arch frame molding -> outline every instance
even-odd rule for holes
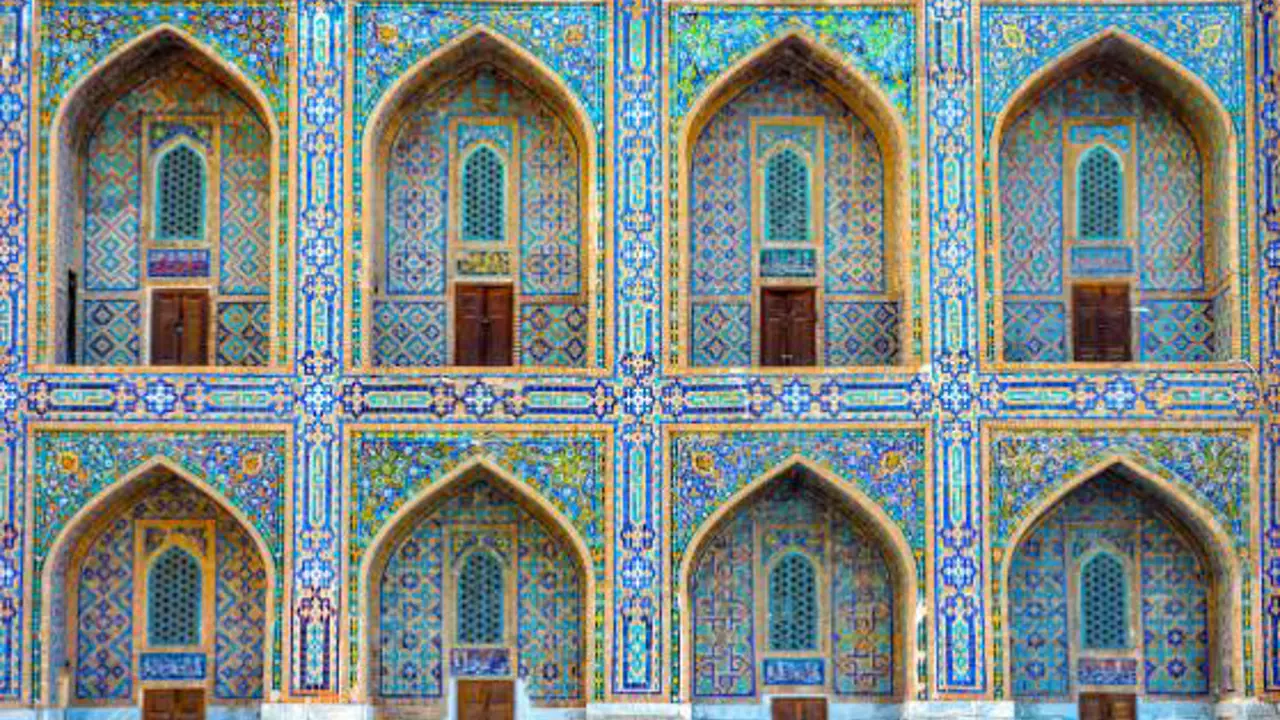
[[[914,354],[910,329],[918,316],[920,325],[927,327],[929,310],[927,299],[917,304],[910,291],[912,270],[917,271],[927,286],[928,265],[911,266],[913,234],[922,237],[918,256],[929,257],[927,232],[913,229],[916,211],[912,203],[912,144],[907,122],[876,81],[841,57],[840,53],[819,40],[808,29],[791,28],[759,45],[725,69],[695,97],[673,128],[663,134],[666,155],[675,161],[663,174],[676,196],[666,201],[668,216],[676,219],[663,234],[678,266],[674,272],[663,271],[664,297],[676,297],[676,319],[664,320],[667,334],[677,351],[664,350],[663,364],[669,374],[710,375],[722,372],[723,368],[693,366],[690,332],[685,326],[691,311],[691,259],[692,153],[697,140],[719,111],[753,83],[767,76],[774,62],[790,53],[799,55],[811,65],[804,70],[818,80],[872,131],[880,152],[885,188],[883,244],[886,294],[898,296],[901,307],[898,331],[900,361],[892,366],[828,366],[776,368],[754,365],[750,372],[763,375],[802,374],[857,374],[914,373],[929,354],[929,332],[922,335],[920,354]],[[925,172],[920,171],[917,179],[923,189]]]
[[[822,491],[840,500],[845,510],[858,518],[881,544],[893,581],[895,596],[909,598],[895,618],[894,652],[895,656],[894,681],[895,691],[890,702],[907,702],[922,698],[927,689],[920,681],[921,662],[929,663],[929,677],[933,676],[931,654],[926,647],[920,647],[920,623],[926,622],[927,614],[924,610],[931,592],[933,568],[929,552],[917,559],[902,530],[878,504],[850,481],[842,479],[823,464],[799,454],[793,454],[758,474],[726,499],[702,521],[678,555],[673,547],[668,554],[668,571],[672,580],[668,593],[666,623],[670,631],[674,630],[679,642],[678,653],[667,653],[668,672],[672,672],[673,657],[680,678],[678,702],[695,703],[692,692],[693,652],[692,610],[690,604],[690,580],[695,562],[705,545],[739,510],[748,506],[762,491],[790,470],[805,470]],[[671,489],[665,493],[665,517],[672,518]],[[926,536],[932,536],[932,506],[926,512]],[[926,468],[926,496],[931,497],[932,469]],[[926,629],[928,647],[934,645],[934,629],[930,624]],[[671,628],[678,604],[679,627]],[[696,425],[699,430],[712,429]]]
[[[502,369],[504,374],[604,376],[613,362],[612,251],[604,239],[601,201],[609,195],[601,186],[600,147],[602,141],[583,102],[565,79],[534,53],[489,25],[477,23],[422,56],[384,90],[358,127],[353,111],[348,111],[354,137],[347,154],[346,192],[354,196],[358,172],[360,183],[361,214],[349,213],[345,221],[347,238],[360,237],[359,251],[349,242],[344,251],[345,263],[358,281],[348,282],[343,292],[346,315],[352,318],[360,292],[359,335],[360,364],[356,365],[350,352],[344,361],[350,370],[393,376],[420,373],[423,368],[374,366],[373,361],[373,278],[385,238],[382,207],[385,196],[383,169],[397,134],[414,110],[413,101],[448,85],[459,74],[489,63],[518,80],[554,112],[578,145],[579,161],[581,278],[582,294],[588,309],[588,325],[592,328],[603,317],[603,336],[593,330],[587,334],[586,366],[580,368],[513,365]],[[461,374],[493,371],[489,368],[444,365],[430,368],[432,373]],[[446,267],[446,299],[451,307],[450,273]],[[348,104],[354,104],[354,90],[348,82]],[[446,257],[453,253],[453,240],[447,240]],[[518,219],[519,206],[506,209]],[[355,328],[344,331],[351,342]],[[595,268],[603,267],[603,278]]]
[[[282,130],[281,119],[259,84],[216,49],[171,22],[159,22],[127,40],[96,61],[63,93],[47,125],[41,118],[44,113],[32,112],[32,138],[47,151],[47,163],[33,163],[29,203],[37,214],[37,220],[30,223],[28,241],[35,254],[45,262],[30,262],[27,271],[28,286],[34,289],[28,307],[28,341],[32,350],[27,362],[36,371],[54,373],[78,373],[93,369],[126,374],[152,372],[148,365],[98,367],[57,363],[58,287],[60,216],[69,211],[58,189],[63,162],[69,171],[82,161],[63,157],[74,154],[73,145],[84,142],[89,130],[77,127],[94,119],[74,116],[81,104],[91,107],[89,114],[94,116],[133,88],[128,77],[141,72],[149,54],[162,53],[171,44],[197,62],[203,71],[225,82],[265,126],[269,135],[268,182],[268,246],[271,263],[267,299],[269,312],[268,361],[264,366],[206,366],[165,368],[169,373],[230,375],[290,370],[293,360],[289,317],[296,302],[293,277],[296,249],[292,194],[284,191],[295,183],[294,163],[282,153],[287,139],[290,149],[296,144],[296,131],[291,124]],[[76,232],[70,247],[82,253],[83,232]],[[33,92],[33,106],[44,107],[37,83]],[[120,77],[115,77],[118,65],[123,66]]]
[[[1049,58],[1016,86],[996,113],[988,131],[980,93],[974,116],[975,131],[981,140],[978,153],[986,189],[978,203],[983,216],[977,224],[978,257],[990,257],[990,282],[980,278],[978,285],[979,362],[996,371],[1095,369],[1200,370],[1217,367],[1233,367],[1259,355],[1258,320],[1242,315],[1242,275],[1258,264],[1252,242],[1242,256],[1240,248],[1254,212],[1251,204],[1242,211],[1241,190],[1252,191],[1253,173],[1241,175],[1250,164],[1240,151],[1252,144],[1247,119],[1242,141],[1223,100],[1203,79],[1170,55],[1112,24]],[[1159,97],[1189,130],[1202,156],[1201,169],[1205,187],[1220,185],[1223,189],[1216,204],[1205,190],[1202,247],[1207,267],[1225,267],[1231,335],[1229,358],[1207,362],[1079,362],[1007,361],[1004,355],[1004,298],[1000,180],[1000,147],[1007,129],[1045,92],[1095,62],[1107,62]],[[1211,214],[1212,206],[1220,205],[1221,236],[1227,257],[1208,258],[1217,254],[1206,231],[1215,222]],[[1258,282],[1249,283],[1249,307],[1260,307]],[[1245,346],[1242,336],[1247,330],[1251,342]]]
[[[1118,451],[1099,454],[1036,500],[1034,508],[1022,516],[1004,539],[997,541],[991,514],[993,489],[989,481],[983,493],[984,514],[987,518],[983,555],[992,564],[984,593],[988,608],[986,654],[1000,670],[1003,684],[992,683],[991,700],[1011,700],[1011,640],[1007,631],[1010,604],[1008,590],[1013,558],[1024,538],[1071,493],[1109,470],[1120,469],[1134,488],[1151,496],[1190,536],[1212,577],[1210,589],[1211,608],[1210,627],[1216,631],[1211,694],[1215,701],[1228,701],[1250,696],[1246,688],[1251,684],[1256,694],[1262,687],[1264,671],[1260,583],[1255,580],[1260,569],[1258,534],[1261,528],[1257,502],[1252,503],[1244,530],[1248,538],[1244,543],[1225,529],[1216,512],[1132,453]],[[1257,428],[1246,423],[1089,422],[1004,421],[984,424],[981,434],[981,460],[983,477],[992,477],[994,437],[1023,431],[1099,429],[1108,430],[1232,431],[1249,433],[1250,477],[1256,478],[1260,466]],[[1245,587],[1251,587],[1251,606],[1243,609],[1241,599]],[[1246,619],[1252,629],[1246,650],[1243,629]],[[1246,678],[1245,652],[1253,658],[1253,669]],[[1254,498],[1261,497],[1255,482],[1249,487]]]
[[[36,703],[43,708],[56,707],[54,673],[49,652],[52,642],[55,597],[50,590],[55,587],[66,588],[66,578],[59,580],[58,575],[69,571],[73,567],[82,542],[111,519],[117,506],[144,497],[157,476],[169,475],[183,482],[230,516],[250,539],[267,574],[265,593],[263,659],[263,702],[271,701],[278,694],[287,693],[286,687],[276,687],[272,681],[276,653],[289,645],[289,623],[283,611],[291,606],[289,583],[282,580],[291,574],[289,516],[285,515],[283,567],[279,567],[265,539],[243,510],[203,477],[183,468],[181,463],[157,453],[100,490],[65,522],[42,557],[34,558],[33,528],[28,524],[25,545],[28,549],[23,573],[33,578],[38,563],[41,593],[37,607],[29,583],[24,602],[39,614],[31,628],[38,628],[38,642],[34,632],[28,632],[23,652],[29,683],[24,684],[24,702]],[[32,517],[35,485],[42,479],[33,465],[27,500],[27,517]],[[285,510],[292,508],[292,482],[286,477]],[[282,659],[282,677],[288,678],[288,652]],[[41,657],[39,667],[32,666],[37,641]],[[41,687],[38,699],[32,689],[37,683]],[[283,636],[278,648],[275,640],[278,631]]]
[[[582,580],[582,703],[587,704],[612,694],[597,683],[597,662],[604,665],[603,677],[609,677],[610,646],[613,623],[611,612],[602,612],[603,622],[597,622],[598,609],[612,607],[613,588],[597,580],[611,577],[613,570],[612,426],[578,426],[583,432],[602,432],[608,450],[603,460],[603,517],[602,558],[596,558],[580,530],[544,494],[489,453],[481,450],[413,491],[409,499],[380,521],[377,529],[356,555],[353,548],[343,549],[340,568],[344,579],[341,627],[353,629],[340,635],[339,675],[343,683],[341,696],[358,703],[378,703],[377,693],[373,691],[374,654],[368,651],[373,641],[372,623],[376,618],[376,582],[397,544],[452,490],[463,486],[482,473],[512,495],[515,501],[573,550],[574,562]],[[344,439],[343,474],[350,476],[353,464],[353,437],[374,426],[348,426]],[[515,437],[540,430],[564,433],[564,426],[502,426],[484,428],[485,432],[498,432]],[[457,426],[414,425],[396,429],[407,434],[426,431],[457,431]],[[350,493],[343,494],[342,526],[350,530],[354,509]],[[352,644],[358,650],[352,667]]]

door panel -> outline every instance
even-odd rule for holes
[[[151,322],[151,364],[169,366],[208,366],[208,346],[210,309],[208,292],[203,290],[157,290],[152,293]]]
[[[1082,693],[1079,698],[1079,720],[1136,720],[1136,696],[1128,694],[1093,693]]]
[[[811,366],[815,364],[816,350],[816,295],[813,289],[795,289],[767,288],[762,291],[761,302],[761,364],[765,366]]]
[[[488,286],[458,285],[455,289],[455,364],[462,366],[508,366],[512,364],[514,327],[513,292],[509,286]]]
[[[508,681],[459,680],[457,686],[458,708],[458,720],[514,720],[515,701],[514,692],[514,682]]]
[[[152,689],[143,691],[143,720],[203,720],[205,713],[205,694],[203,689]]]
[[[779,698],[772,700],[771,707],[772,720],[827,720],[827,704],[825,699],[817,698]]]
[[[1129,286],[1122,284],[1076,285],[1072,290],[1072,301],[1074,360],[1084,362],[1124,362],[1132,360],[1131,316]]]

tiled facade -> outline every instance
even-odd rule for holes
[[[838,718],[1071,718],[1081,688],[1126,689],[1141,697],[1143,717],[1272,717],[1280,689],[1280,433],[1275,428],[1280,249],[1280,112],[1276,109],[1277,9],[1272,3],[889,2],[878,4],[497,2],[14,2],[0,9],[0,479],[0,704],[26,717],[72,705],[68,719],[127,712],[147,682],[206,683],[214,713],[286,718],[448,710],[453,679],[496,675],[520,680],[520,717],[767,718],[770,696],[822,694]],[[138,645],[147,563],[175,543],[198,557],[211,579],[207,647],[155,654]],[[178,143],[217,160],[204,242],[181,245],[153,233],[149,160]],[[1071,158],[1101,143],[1133,161],[1132,236],[1107,243],[1073,238]],[[1135,286],[1134,363],[1074,364],[1068,285],[1102,277]],[[1131,567],[1133,642],[1126,655],[1078,648],[1074,568],[1103,550]],[[513,367],[451,368],[456,281],[515,285]],[[510,631],[501,646],[469,647],[451,640],[451,565],[480,551],[511,568]],[[821,291],[817,368],[759,369],[760,288],[810,283]],[[209,368],[150,368],[148,292],[195,284],[212,293]],[[761,163],[781,148],[817,162],[814,235],[792,244],[761,240]],[[768,637],[768,577],[781,558],[805,556],[820,575],[821,649],[778,654]],[[460,237],[456,159],[482,145],[509,158],[508,234],[492,248]]]

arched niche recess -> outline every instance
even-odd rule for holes
[[[180,29],[160,24],[119,48],[84,75],[59,103],[49,133],[48,268],[41,282],[47,290],[39,363],[123,367],[142,365],[218,367],[274,365],[278,357],[279,241],[279,124],[263,91],[231,63]]]
[[[1185,491],[1127,458],[1116,457],[1094,466],[1064,484],[1039,503],[1016,528],[1005,545],[1008,550],[999,568],[1002,612],[1005,619],[1004,656],[1008,695],[1021,702],[1075,702],[1082,687],[1106,687],[1115,692],[1132,693],[1155,701],[1168,697],[1214,701],[1236,697],[1241,687],[1241,565],[1235,544],[1214,517]],[[1090,649],[1082,623],[1086,614],[1081,575],[1088,561],[1101,553],[1120,559],[1126,578],[1127,641],[1121,649]]]
[[[677,570],[677,595],[680,606],[680,651],[681,701],[696,703],[761,703],[773,694],[823,696],[830,702],[848,704],[901,702],[915,695],[917,580],[915,556],[900,529],[875,502],[851,484],[802,458],[792,458],[767,472],[729,498],[699,526],[682,555]],[[810,652],[774,651],[770,646],[769,584],[784,559],[802,557],[817,569],[819,645]],[[711,622],[719,642],[745,632],[736,648],[752,647],[750,658],[700,647],[700,622]],[[733,666],[739,677],[728,682],[711,665],[722,661]],[[815,669],[801,674],[802,667],[765,667],[796,660]],[[797,538],[821,539],[821,549],[802,547]],[[700,616],[709,612],[716,616],[709,621]]]
[[[1246,258],[1240,257],[1237,139],[1230,113],[1204,81],[1155,48],[1113,28],[1081,42],[1028,78],[996,116],[991,138],[992,238],[995,295],[993,302],[996,360],[1009,363],[1132,362],[1159,364],[1225,362],[1242,357],[1240,274]],[[1120,232],[1116,238],[1090,236],[1093,197],[1104,197],[1120,202]],[[1102,196],[1090,189],[1087,160],[1100,149],[1121,163],[1120,186],[1113,199],[1110,182],[1094,183]],[[1089,332],[1104,325],[1116,332]]]
[[[597,226],[597,156],[595,126],[581,101],[559,76],[535,56],[495,31],[477,26],[415,64],[385,93],[369,116],[362,140],[362,279],[365,364],[386,371],[409,368],[502,366],[556,372],[597,367],[599,303],[596,244]],[[469,184],[471,161],[498,159],[505,191],[492,194]],[[498,237],[474,237],[463,225],[469,207],[496,209],[503,216],[479,225],[499,229]],[[479,336],[471,330],[482,325],[495,328]]]
[[[181,685],[203,687],[207,705],[245,706],[263,702],[273,694],[271,663],[275,616],[276,566],[265,540],[244,513],[208,483],[163,457],[146,462],[103,490],[73,516],[53,540],[41,564],[40,667],[41,706],[122,707],[140,705],[143,691]],[[176,548],[198,564],[199,614],[196,646],[171,647],[150,628],[150,606],[158,601],[151,575],[157,560]]]
[[[413,497],[383,524],[360,559],[357,607],[359,623],[358,699],[386,707],[435,705],[443,709],[455,700],[455,682],[460,679],[494,679],[515,682],[519,701],[537,707],[583,707],[590,696],[592,685],[595,579],[590,550],[567,518],[527,483],[488,460],[479,457],[460,466]],[[501,642],[474,648],[459,640],[459,573],[478,552],[503,563],[505,616]],[[509,549],[517,548],[518,562],[506,557]],[[534,567],[541,568],[538,584],[533,582]],[[481,668],[477,660],[482,654],[487,665]],[[403,621],[413,616],[413,628]],[[402,642],[411,633],[415,642]]]
[[[692,104],[678,131],[677,203],[680,310],[671,332],[679,339],[679,366],[692,371],[787,364],[837,368],[908,365],[914,362],[911,329],[915,312],[910,295],[910,145],[903,117],[875,82],[850,65],[834,51],[796,30],[766,43],[723,73]],[[807,172],[792,175],[810,180],[806,193],[778,193],[778,198],[800,197],[810,221],[804,237],[770,238],[767,207],[773,187],[769,171],[781,156],[800,158]],[[769,307],[785,293],[811,308],[801,345],[811,348],[807,357],[781,361],[774,355]]]

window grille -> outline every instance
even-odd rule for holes
[[[768,160],[765,172],[765,239],[771,241],[792,241],[802,242],[810,240],[810,182],[808,165],[795,151],[788,149],[777,153]]]
[[[501,241],[505,239],[504,227],[505,211],[505,178],[506,170],[502,160],[494,150],[488,147],[480,147],[470,154],[465,161],[462,177],[462,238],[466,241]]]
[[[206,190],[206,172],[204,160],[196,150],[184,144],[179,144],[163,154],[157,165],[156,200],[156,238],[162,240],[203,240]]]
[[[456,608],[457,620],[457,639],[459,644],[499,644],[503,639],[504,593],[505,589],[503,568],[499,560],[489,552],[479,551],[470,554],[463,563],[458,579]]]
[[[1079,236],[1087,240],[1115,240],[1123,238],[1123,169],[1120,159],[1108,149],[1098,146],[1087,151],[1079,161],[1078,172],[1077,220]]]
[[[801,555],[792,553],[785,556],[776,564],[770,573],[768,586],[769,632],[769,645],[772,650],[787,651],[818,650],[818,607],[816,573],[811,561]]]
[[[1122,649],[1128,647],[1128,587],[1125,569],[1122,562],[1111,554],[1101,553],[1088,560],[1081,570],[1081,606],[1083,645],[1085,649],[1101,650]]]
[[[148,645],[155,647],[195,646],[200,644],[202,581],[200,562],[187,551],[173,546],[153,561],[148,577]]]

